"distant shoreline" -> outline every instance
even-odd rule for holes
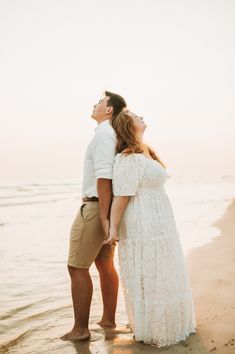
[[[188,254],[187,259],[196,310],[197,326],[197,336],[200,341],[198,342],[189,339],[188,342],[193,349],[198,353],[206,353],[210,351],[221,354],[235,353],[235,284],[234,280],[235,274],[235,198],[227,208],[223,216],[216,222],[212,226],[219,228],[220,234],[214,238],[212,242],[208,244],[193,250]]]

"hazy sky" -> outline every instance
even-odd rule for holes
[[[222,175],[235,174],[235,8],[235,1],[231,0],[160,0],[83,0],[0,0],[0,161],[0,180],[20,180],[63,179],[68,178],[80,180],[85,148],[93,134],[96,124],[90,117],[92,107],[105,89],[116,92],[124,96],[133,111],[144,116],[148,126],[145,138],[158,152],[169,168],[171,175],[179,177],[216,177]]]

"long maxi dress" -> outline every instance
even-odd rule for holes
[[[130,196],[129,202],[123,215],[119,229],[119,262],[121,282],[123,287],[127,312],[131,328],[137,340],[160,347],[170,346],[186,339],[190,334],[196,332],[196,325],[192,292],[185,264],[185,260],[175,222],[173,211],[168,197],[163,186],[167,179],[167,173],[160,163],[141,154],[136,153],[129,155],[116,154],[113,173],[113,190],[114,196]]]

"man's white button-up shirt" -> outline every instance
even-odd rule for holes
[[[112,179],[116,144],[116,137],[115,132],[111,125],[109,120],[107,120],[102,122],[96,127],[94,136],[87,148],[85,156],[83,178],[82,197],[91,197],[95,196],[98,197],[97,188],[97,179],[100,178]]]

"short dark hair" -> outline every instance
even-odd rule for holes
[[[105,96],[109,98],[107,102],[107,106],[112,106],[113,108],[113,116],[112,118],[118,115],[127,105],[125,99],[119,95],[108,91],[105,91]]]

